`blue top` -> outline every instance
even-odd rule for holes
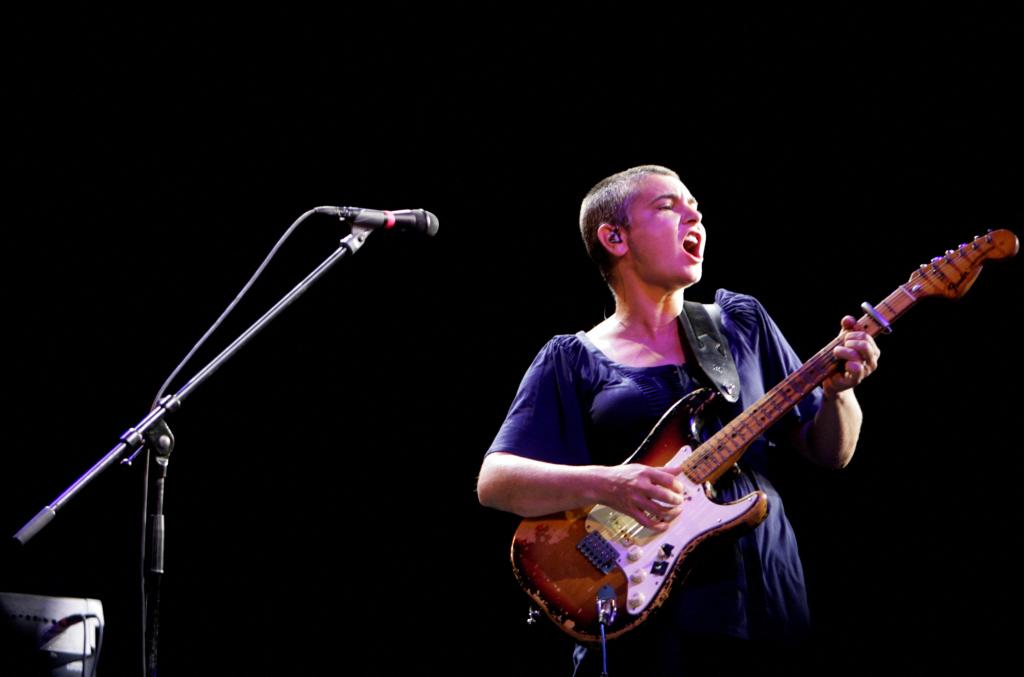
[[[511,408],[488,452],[504,451],[538,460],[572,465],[621,463],[635,451],[666,410],[677,400],[701,385],[698,365],[692,360],[681,366],[632,367],[617,363],[595,347],[583,331],[573,335],[556,335],[541,349],[524,376]],[[753,442],[740,461],[741,473],[728,473],[715,484],[719,501],[730,501],[759,489],[768,494],[769,515],[761,525],[739,539],[719,538],[704,543],[692,559],[693,571],[681,586],[677,583],[665,604],[641,627],[626,636],[655,623],[672,628],[671,632],[765,640],[791,640],[805,636],[809,622],[804,580],[796,539],[780,498],[770,480],[772,449],[785,442],[785,429],[813,417],[821,402],[821,391],[817,389],[790,412],[766,436]],[[755,298],[719,289],[714,298],[722,310],[722,324],[740,377],[741,399],[733,406],[720,399],[718,414],[724,423],[756,401],[767,391],[802,364],[773,320]]]

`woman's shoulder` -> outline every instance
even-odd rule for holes
[[[577,334],[561,334],[553,336],[545,342],[536,355],[524,379],[544,382],[551,381],[565,385],[590,383],[600,379],[606,369],[602,361],[588,345],[585,334],[581,331]]]
[[[742,327],[750,327],[762,322],[766,314],[764,307],[754,296],[725,289],[718,289],[715,294],[715,302],[722,310],[723,314],[733,322]]]
[[[543,346],[542,350],[560,354],[571,353],[577,353],[584,347],[580,340],[578,334],[558,334],[551,337]]]
[[[587,347],[581,339],[579,334],[557,334],[548,339],[541,347],[534,362],[554,363],[556,364],[577,362],[587,354]]]

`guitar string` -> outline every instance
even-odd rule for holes
[[[727,454],[736,454],[736,448],[729,449],[730,440],[752,425],[751,419],[757,415],[758,409],[766,422],[760,426],[761,430],[773,423],[771,416],[780,417],[792,408],[792,401],[801,399],[827,379],[833,367],[841,361],[831,353],[840,341],[837,337],[814,355],[800,368],[774,387],[749,409],[730,422],[697,449],[705,449],[697,455],[688,457],[685,462],[692,469],[703,463],[716,460],[724,449]],[[949,282],[936,263],[926,264],[913,273],[909,282],[913,283],[916,277],[930,283],[930,278],[942,278],[934,281],[953,288],[966,276],[954,265],[952,257],[946,256],[942,259],[961,275],[961,279],[956,283]],[[897,310],[887,321],[892,322],[920,299],[909,294],[903,284],[895,291],[881,303],[893,308],[891,298],[901,291],[912,298],[902,310]],[[646,527],[628,516],[622,516],[633,524],[620,531],[620,538],[635,539]],[[971,259],[970,255],[979,249],[965,251],[962,245],[958,250],[959,258],[966,260],[972,270],[980,263]],[[817,373],[820,369],[824,374],[822,378],[805,379],[804,375]],[[982,252],[978,258],[984,260],[986,252]],[[722,435],[722,440],[715,442],[714,438]],[[815,385],[806,387],[811,381],[815,381]],[[779,399],[786,401],[780,406]],[[764,417],[767,410],[768,418]]]
[[[793,400],[802,398],[827,378],[832,367],[841,362],[830,353],[837,344],[838,338],[820,351],[796,371],[767,393],[747,411],[742,413],[702,446],[706,449],[687,459],[687,465],[694,469],[701,464],[720,459],[723,449],[727,456],[736,453],[736,448],[729,449],[730,439],[751,426],[751,417],[767,411],[769,416],[788,411]],[[936,261],[923,265],[911,275],[910,282],[920,281],[954,289],[987,258],[988,253],[994,246],[983,248],[978,244],[979,237],[972,245],[962,245],[955,253],[940,257],[946,265],[942,267]],[[893,321],[920,299],[910,294],[902,284],[892,294],[879,304],[894,308],[894,297],[902,292],[910,297],[910,302],[900,310],[896,310],[888,321]],[[807,383],[804,374],[813,373],[820,369],[825,370],[822,379],[802,393],[800,387],[792,388],[791,395],[784,392],[795,382]],[[966,272],[955,266],[957,260],[967,261],[968,268]],[[947,275],[949,267],[960,276],[954,283]],[[715,443],[714,438],[724,433],[723,438]],[[779,406],[779,399],[786,400],[784,405]],[[988,243],[992,244],[993,238],[987,237]],[[941,267],[948,268],[945,274]],[[748,442],[739,447],[744,448]],[[764,425],[771,425],[772,421]]]

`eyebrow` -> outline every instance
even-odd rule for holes
[[[649,204],[652,204],[664,199],[680,200],[686,203],[691,203],[696,204],[697,202],[696,198],[690,195],[688,199],[684,199],[682,195],[674,193],[664,193],[666,194],[661,194],[650,200]]]
[[[649,203],[654,203],[664,199],[669,199],[676,200],[680,199],[680,196],[674,193],[664,193],[666,194],[661,194],[651,199]]]

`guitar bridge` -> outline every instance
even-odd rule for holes
[[[610,573],[617,565],[618,553],[610,543],[596,531],[592,531],[577,544],[577,548],[595,568],[605,574]]]

